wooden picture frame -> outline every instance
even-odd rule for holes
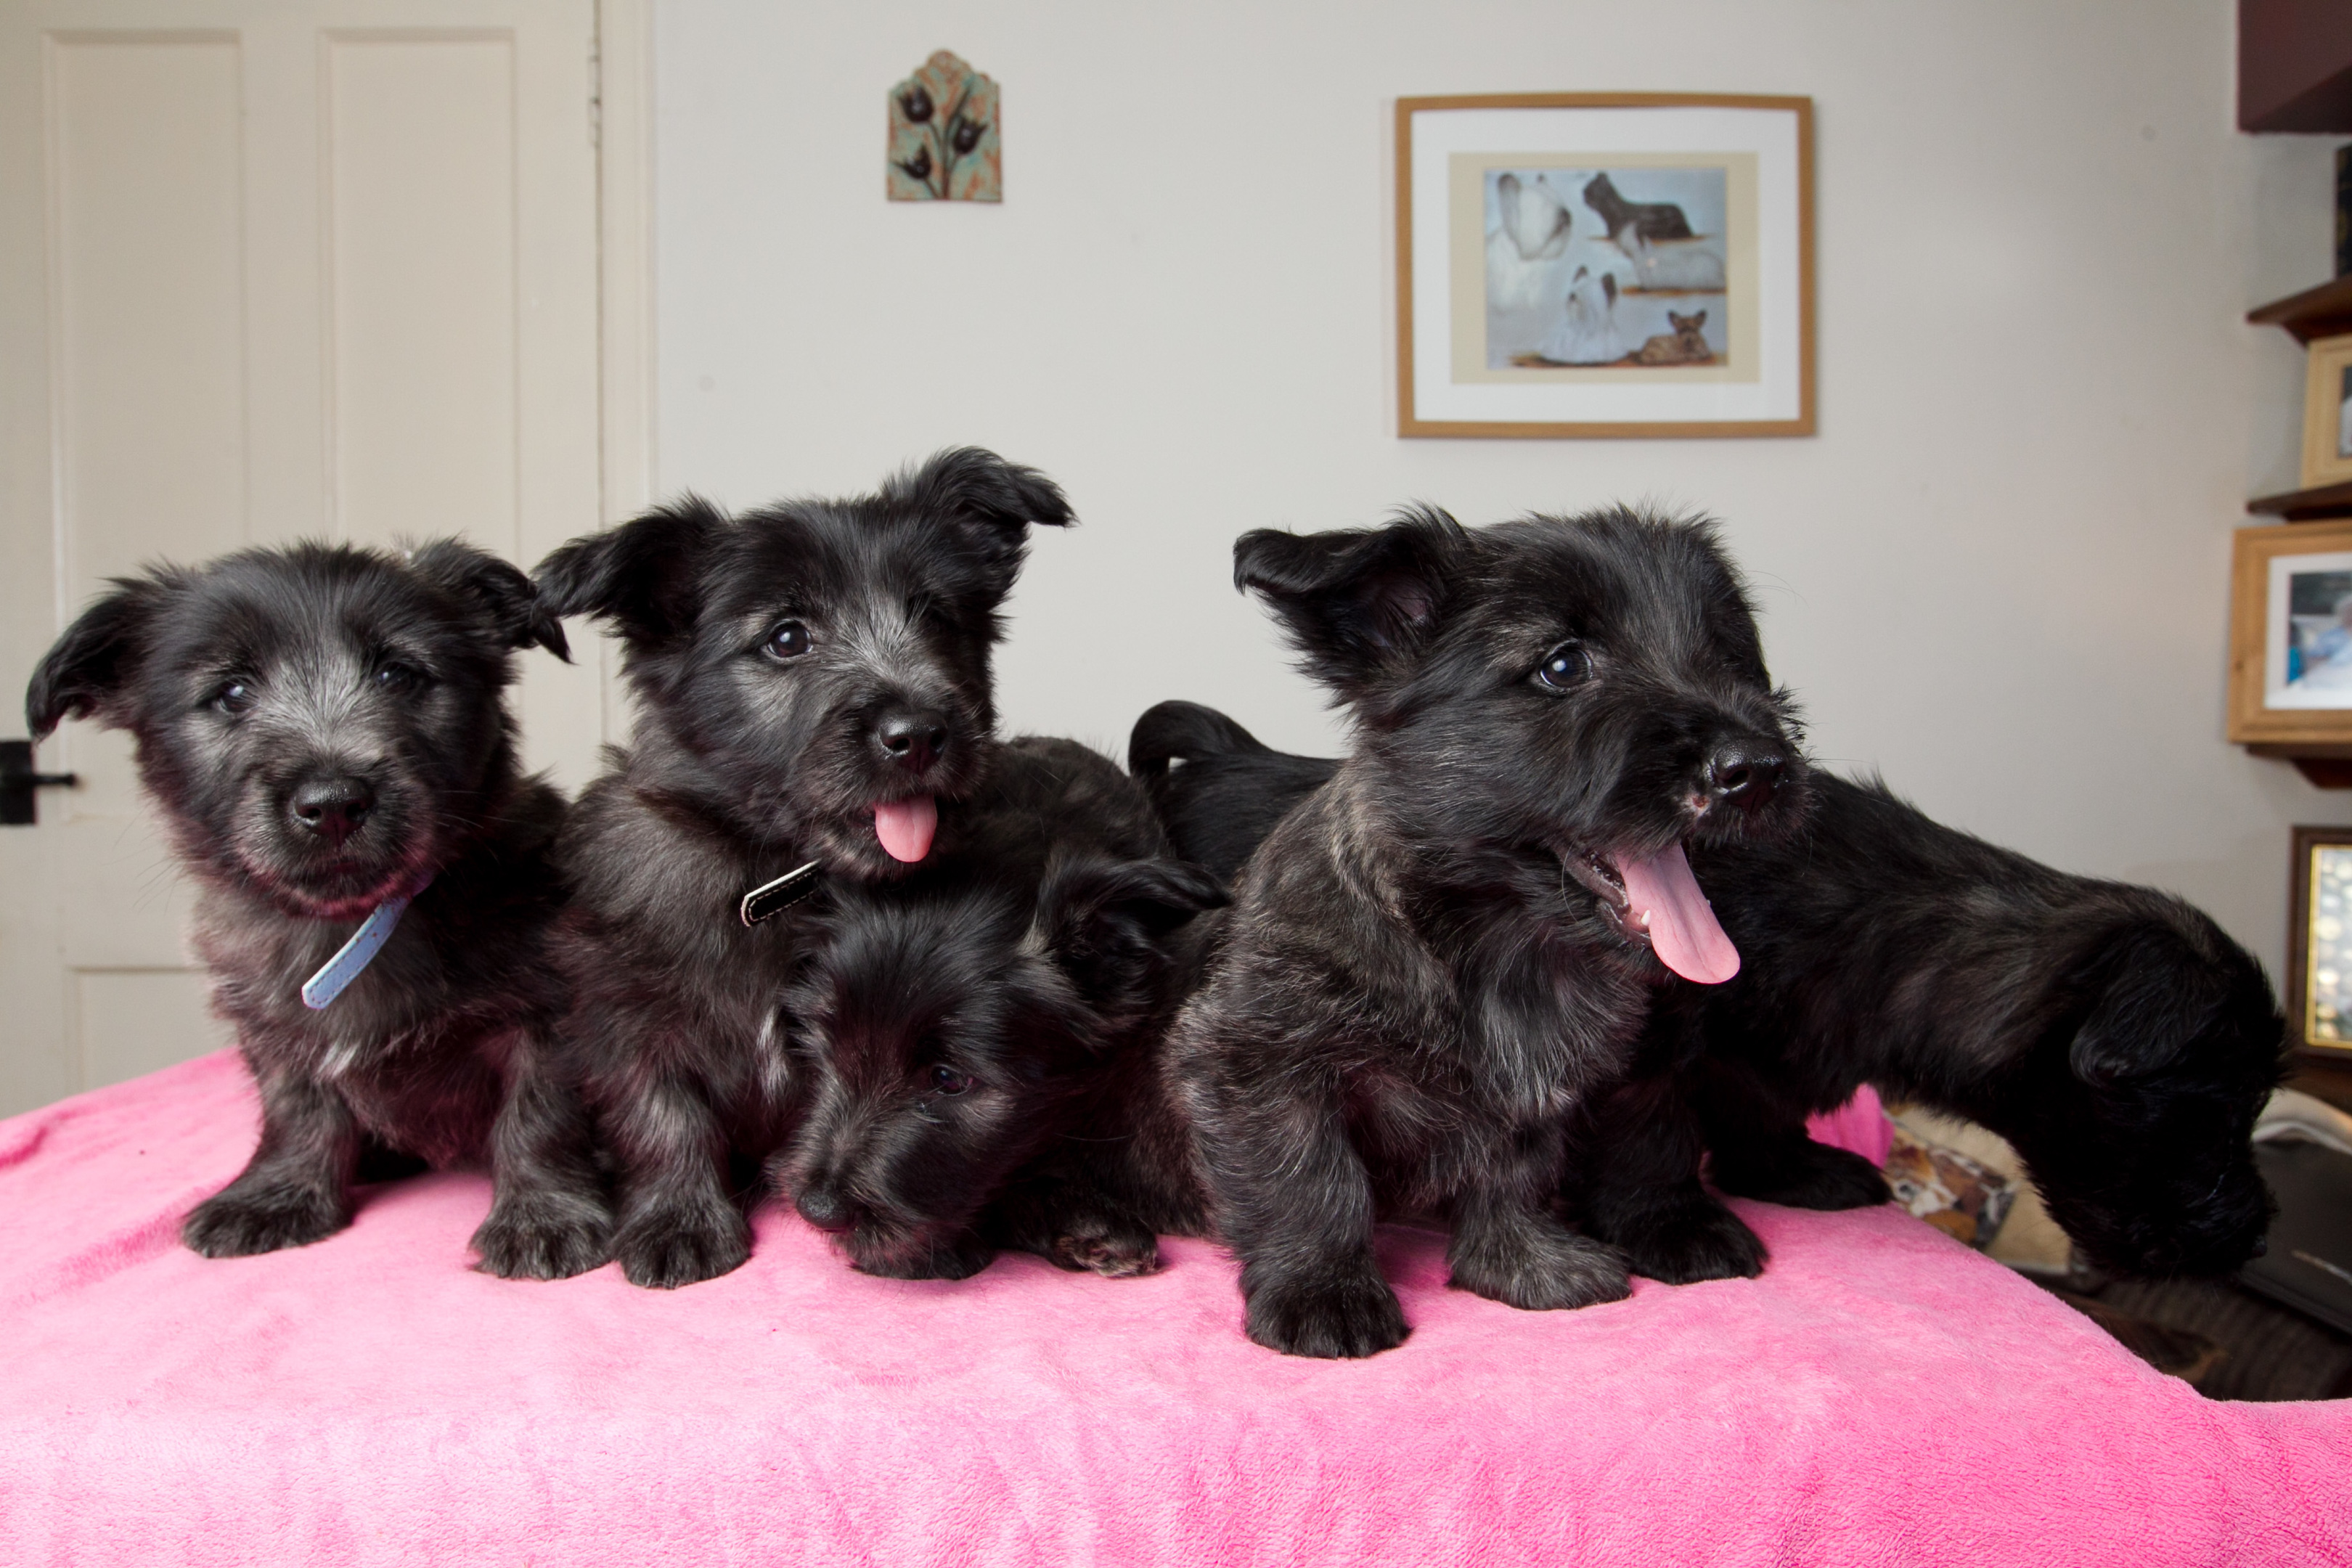
[[[2308,346],[2301,485],[2308,489],[2352,481],[2352,333],[2313,341]]]
[[[1398,99],[1395,110],[1399,436],[1410,437],[1623,438],[1811,436],[1815,430],[1813,123],[1810,97],[1662,93],[1528,93]]]
[[[2352,521],[2247,528],[2235,531],[2233,546],[2227,739],[2266,755],[2352,760]]]
[[[2352,1065],[2352,826],[2300,826],[2294,827],[2284,1004],[2291,1042],[2317,1058]]]

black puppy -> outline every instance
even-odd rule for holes
[[[1567,1308],[1621,1298],[1629,1287],[1619,1255],[1567,1229],[1548,1211],[1563,1160],[1561,1124],[1586,1092],[1622,1068],[1660,963],[1704,981],[1725,980],[1738,964],[1686,867],[1685,841],[1785,829],[1802,811],[1805,779],[1783,699],[1770,688],[1745,593],[1707,527],[1613,510],[1465,530],[1442,512],[1419,510],[1383,528],[1299,537],[1261,530],[1236,543],[1236,578],[1281,616],[1308,669],[1352,708],[1359,741],[1331,778],[1281,820],[1244,868],[1204,983],[1176,1023],[1171,1048],[1194,1118],[1219,1228],[1243,1261],[1249,1334],[1293,1354],[1362,1356],[1400,1342],[1406,1325],[1371,1252],[1376,1211],[1433,1211],[1451,1218],[1454,1284],[1525,1308]]]
[[[506,1088],[525,1091],[562,998],[548,964],[546,933],[561,896],[547,854],[562,816],[562,799],[541,781],[521,776],[503,695],[514,649],[533,643],[564,656],[563,631],[520,570],[461,542],[444,540],[403,555],[320,543],[241,552],[203,567],[122,579],[68,628],[32,677],[26,707],[36,737],[80,714],[134,735],[140,773],[198,889],[194,944],[212,973],[214,1009],[234,1026],[262,1099],[259,1150],[234,1184],[194,1210],[182,1229],[188,1246],[212,1258],[255,1254],[320,1240],[350,1223],[354,1176],[405,1160],[446,1166],[480,1159]],[[541,1157],[584,1170],[587,1153],[578,1124],[550,1129]],[[362,932],[368,943],[329,965]]]
[[[595,1216],[592,1190],[562,1191],[507,1238],[489,1267],[518,1273],[616,1254],[633,1283],[673,1288],[731,1270],[749,1255],[739,1191],[789,1132],[796,1089],[777,1007],[803,952],[808,908],[790,900],[819,881],[901,879],[938,849],[952,857],[960,830],[951,804],[981,786],[995,748],[991,655],[1032,524],[1072,521],[1060,490],[1041,476],[979,450],[949,450],[861,499],[781,503],[732,520],[693,500],[559,549],[539,570],[541,598],[558,613],[599,616],[619,631],[637,705],[635,740],[577,803],[558,853],[576,892],[558,935],[572,1005],[562,1028],[566,1069],[595,1115],[617,1168],[617,1215]]]
[[[1815,808],[1803,836],[1785,841],[1699,847],[1693,861],[1744,962],[1738,977],[1719,988],[1666,985],[1626,1079],[1594,1099],[1572,1189],[1589,1231],[1620,1245],[1642,1274],[1673,1283],[1756,1275],[1767,1256],[1759,1239],[1699,1183],[1704,1153],[1723,1190],[1799,1206],[1843,1209],[1886,1201],[1885,1182],[1865,1160],[1806,1138],[1802,1119],[1843,1103],[1864,1082],[1989,1126],[2019,1147],[2054,1218],[2101,1267],[2131,1275],[2224,1274],[2261,1252],[2270,1204],[2252,1159],[2249,1130],[2283,1069],[2283,1020],[2256,962],[2197,910],[2156,890],[2066,875],[1939,825],[1883,790],[1815,773]],[[1225,877],[1272,823],[1329,777],[1337,763],[1269,751],[1225,716],[1190,703],[1163,703],[1138,721],[1130,752],[1181,853]]]
[[[1839,1209],[1885,1201],[1887,1188],[1864,1159],[1808,1140],[1803,1118],[1843,1103],[1864,1083],[1991,1128],[2016,1146],[2053,1218],[2102,1268],[2133,1275],[2226,1274],[2259,1253],[2273,1205],[2252,1157],[2252,1124],[2284,1072],[2284,1023],[2258,963],[2191,905],[2154,889],[2068,875],[1935,823],[1882,788],[1817,774],[1818,808],[1808,833],[1790,843],[1709,847],[1694,859],[1747,963],[1738,980],[1719,988],[1673,987],[1663,998],[1634,1076],[1597,1107],[1581,1200],[1588,1228],[1625,1247],[1641,1272],[1670,1282],[1756,1274],[1765,1258],[1761,1242],[1698,1184],[1701,1148],[1722,1191],[1800,1206]]]
[[[788,1003],[794,1047],[807,1060],[809,1110],[777,1180],[809,1222],[835,1235],[860,1270],[903,1278],[966,1278],[1005,1246],[1043,1253],[1063,1267],[1110,1273],[1148,1272],[1155,1264],[1153,1213],[1079,1201],[1115,1185],[1099,1169],[1129,1159],[1138,1109],[1165,1102],[1150,1092],[1163,1035],[1185,978],[1180,930],[1197,911],[1225,901],[1220,886],[1171,856],[1142,791],[1112,763],[1076,742],[1030,739],[1006,745],[990,783],[963,812],[968,843],[954,875],[919,888],[839,888],[821,925],[817,953]],[[1156,1118],[1143,1131],[1151,1149],[1182,1148],[1182,1131]]]

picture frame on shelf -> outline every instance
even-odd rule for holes
[[[2306,489],[2352,481],[2352,333],[2314,341],[2308,345],[2301,484]]]
[[[2227,740],[2274,756],[2352,759],[2352,521],[2246,528],[2235,531],[2233,544]]]
[[[1396,102],[1398,434],[1423,437],[1686,437],[1811,436],[1815,428],[1812,121],[1810,98],[1669,93],[1535,93],[1401,99]]]
[[[2293,829],[2286,979],[2284,999],[2291,1042],[2314,1055],[2352,1066],[2352,826],[2297,826]]]

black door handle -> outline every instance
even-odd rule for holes
[[[37,820],[35,790],[41,787],[79,785],[78,776],[72,773],[50,774],[35,772],[30,741],[0,741],[0,826],[33,825]]]

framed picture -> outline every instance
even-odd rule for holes
[[[1814,433],[1811,100],[1808,98],[1667,94],[1524,94],[1402,99],[1396,104],[1400,434],[1406,437],[1564,437],[1801,436]]]
[[[2302,1047],[2352,1062],[2352,827],[2298,826],[2294,829],[2285,1005],[2291,1037]]]
[[[2300,481],[2305,489],[2352,481],[2352,334],[2314,341],[2308,347],[2305,432]]]
[[[2242,529],[2234,536],[2227,739],[2256,748],[2293,748],[2279,754],[2352,758],[2352,521]]]

